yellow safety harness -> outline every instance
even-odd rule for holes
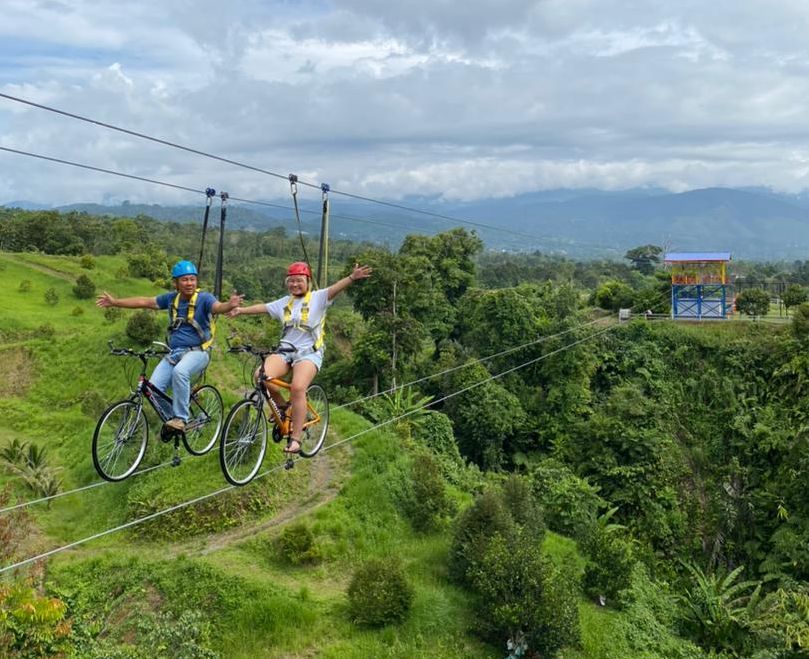
[[[284,309],[282,339],[289,329],[293,328],[303,330],[315,336],[314,346],[315,351],[320,349],[323,345],[325,334],[325,315],[320,324],[320,329],[319,336],[315,335],[315,329],[308,325],[309,311],[309,303],[311,299],[311,292],[309,289],[303,298],[299,320],[295,321],[292,317],[292,310],[295,299],[292,295]]]
[[[211,313],[208,316],[210,330],[209,335],[205,332],[195,318],[196,303],[201,289],[197,288],[188,303],[186,318],[178,320],[178,313],[181,294],[178,292],[175,296],[169,308],[170,321],[169,332],[175,331],[182,322],[186,322],[193,327],[199,336],[201,341],[201,349],[207,351],[211,346],[213,342],[215,333],[215,322]]]

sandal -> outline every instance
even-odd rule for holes
[[[286,453],[291,454],[298,454],[301,452],[302,446],[301,440],[295,439],[290,438],[286,447],[282,450]]]

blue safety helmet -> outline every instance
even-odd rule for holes
[[[197,275],[198,273],[196,266],[191,262],[186,260],[182,260],[175,264],[172,269],[171,274],[172,278],[178,278],[187,275]]]

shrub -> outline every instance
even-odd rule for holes
[[[147,310],[142,310],[133,314],[127,323],[126,330],[126,335],[138,344],[145,345],[157,339],[161,331],[161,327],[153,313]]]
[[[52,287],[46,290],[44,294],[44,299],[46,303],[52,306],[56,305],[59,301],[59,296],[55,289]]]
[[[72,310],[71,315],[75,317],[80,316],[84,314],[84,310],[81,306],[77,306]]]
[[[30,292],[32,286],[32,282],[26,279],[21,281],[17,290],[21,293],[25,293]]]
[[[122,310],[117,307],[106,307],[103,312],[104,317],[106,322],[113,323],[117,321],[121,318],[122,314]]]
[[[93,256],[89,254],[84,254],[80,259],[80,267],[84,269],[90,270],[94,269],[96,264]]]
[[[502,484],[502,496],[505,504],[511,515],[514,522],[530,532],[532,538],[537,542],[541,542],[545,532],[545,528],[542,511],[532,492],[530,481],[525,477],[517,475],[512,475]]]
[[[98,418],[107,406],[107,402],[104,394],[96,390],[86,390],[80,397],[80,407],[83,414],[93,419]]]
[[[522,640],[525,648],[542,656],[553,657],[561,647],[577,644],[580,636],[577,602],[578,595],[574,579],[569,575],[564,575],[549,561],[541,555],[540,545],[532,536],[520,533],[508,539],[498,535],[493,538],[480,562],[470,570],[471,584],[476,596],[476,610],[479,629],[485,636],[496,642],[506,640],[514,644]]]
[[[354,574],[348,589],[348,612],[353,623],[364,626],[381,626],[402,621],[407,616],[413,601],[413,590],[407,581],[400,563],[373,559],[361,566]]]
[[[320,552],[315,543],[314,535],[307,525],[303,523],[295,523],[284,528],[277,539],[277,549],[279,553],[285,560],[294,565],[318,562],[321,557]]]
[[[95,285],[87,275],[81,274],[77,279],[76,283],[72,289],[75,296],[79,299],[91,299],[95,294],[96,289]]]
[[[452,503],[447,495],[445,485],[438,462],[429,452],[419,452],[415,456],[410,468],[409,477],[405,485],[405,490],[402,502],[403,511],[417,532],[427,532],[440,527],[444,518],[452,512]]]
[[[59,599],[41,596],[27,583],[0,584],[0,654],[7,657],[27,657],[64,656],[62,653],[69,649],[69,641],[71,626],[69,620],[65,620],[66,604]]]
[[[587,558],[587,562],[582,580],[583,591],[594,600],[603,598],[608,602],[616,601],[619,592],[628,588],[632,570],[636,561],[631,543],[615,530],[596,525],[580,545]]]
[[[541,462],[531,473],[534,483],[534,493],[538,498],[549,528],[561,534],[576,538],[582,538],[587,530],[594,524],[599,510],[605,506],[604,500],[599,496],[595,487],[572,472],[569,467],[555,460],[549,459]]]
[[[593,297],[594,304],[601,308],[614,311],[632,306],[634,293],[632,289],[626,284],[620,281],[614,280],[610,280],[600,285],[596,290]]]
[[[53,325],[49,323],[45,323],[37,327],[36,331],[36,335],[41,338],[46,338],[44,339],[52,338],[55,334],[55,329]]]
[[[475,499],[472,505],[463,512],[457,522],[450,549],[449,568],[451,577],[461,583],[468,583],[470,568],[474,567],[482,558],[486,551],[489,542],[497,533],[507,539],[516,532],[516,526],[498,493],[494,489],[489,489]]]
[[[738,312],[751,316],[761,316],[768,314],[770,303],[770,296],[766,291],[759,289],[749,289],[741,292],[736,298],[735,306]]]

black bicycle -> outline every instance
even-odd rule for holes
[[[171,463],[175,466],[179,464],[179,441],[191,455],[200,456],[211,450],[218,439],[223,417],[223,402],[219,391],[212,385],[205,384],[193,387],[190,397],[190,416],[184,432],[173,430],[164,425],[173,415],[171,398],[154,386],[146,376],[148,360],[156,357],[160,358],[169,352],[165,349],[148,349],[138,352],[125,348],[115,348],[110,344],[111,355],[138,358],[141,362],[141,368],[136,388],[128,398],[112,404],[101,415],[95,429],[92,442],[92,454],[94,466],[101,477],[109,481],[122,481],[135,471],[143,459],[147,446],[149,430],[144,408],[145,397],[163,424],[161,431],[161,440],[165,442],[174,441],[175,454]]]

